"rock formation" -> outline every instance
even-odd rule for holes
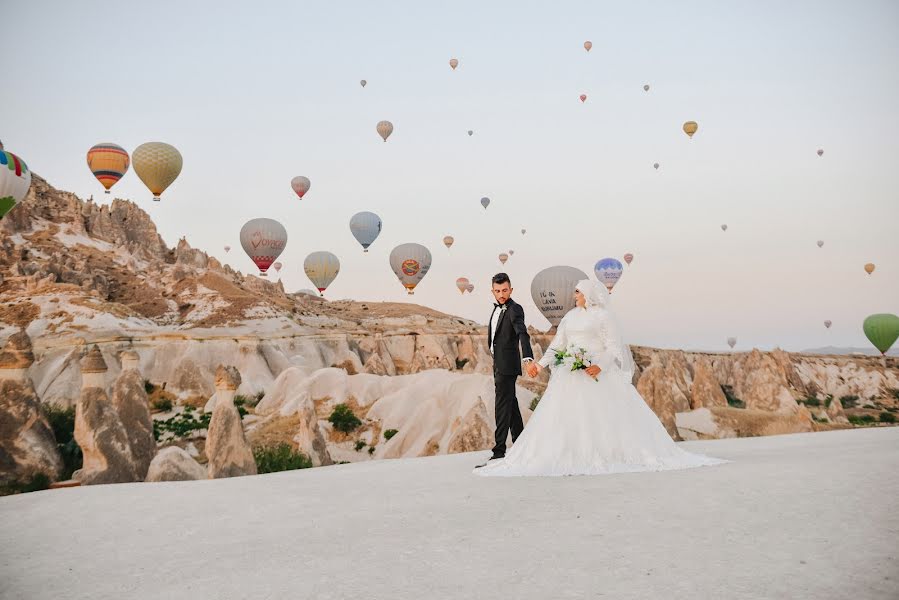
[[[205,468],[190,456],[188,452],[177,446],[169,446],[159,451],[151,461],[145,481],[151,482],[199,480],[207,478],[207,472]]]
[[[112,402],[126,431],[136,472],[140,481],[145,478],[150,464],[156,452],[156,443],[153,431],[153,422],[149,411],[148,400],[142,376],[138,369],[139,357],[136,352],[128,350],[121,354],[122,371],[113,385]]]
[[[216,404],[212,414],[205,447],[208,460],[208,478],[221,478],[257,474],[257,469],[252,450],[246,439],[240,415],[233,401],[235,393],[241,382],[241,375],[235,368],[219,365],[215,374]]]
[[[135,467],[135,462],[130,449],[129,438],[116,410],[103,387],[107,366],[98,347],[94,345],[81,361],[81,370],[83,379],[82,390],[76,408],[74,437],[83,452],[83,467],[73,474],[73,478],[78,480],[84,485],[142,481]]]
[[[41,408],[39,400],[27,372],[34,360],[30,338],[21,330],[9,338],[0,354],[0,484],[28,481],[37,474],[45,474],[52,482],[57,479],[62,468],[62,462],[53,432]]]

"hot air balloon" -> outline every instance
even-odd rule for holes
[[[127,172],[130,164],[130,159],[127,152],[121,147],[112,143],[102,143],[93,146],[87,153],[87,164],[92,173],[105,189],[105,193],[109,193],[110,188]]]
[[[830,327],[831,329],[832,321],[830,320],[825,320],[824,323],[825,327],[829,329]]]
[[[224,248],[226,253],[230,251],[231,247],[228,245],[224,246]]]
[[[134,168],[137,175],[153,195],[153,201],[159,201],[161,195],[178,176],[182,170],[183,162],[182,156],[176,148],[168,144],[160,142],[148,142],[139,146],[133,151],[132,158]]]
[[[863,323],[863,331],[870,342],[885,356],[887,352],[899,336],[899,316],[892,314],[881,313],[868,316]]]
[[[658,170],[660,165],[657,162],[653,164],[654,169]]]
[[[448,249],[453,245],[454,241],[454,237],[452,236],[446,236],[442,239],[444,244]]]
[[[0,141],[0,150],[3,150],[4,148],[2,141],[1,139]]]
[[[504,265],[506,263],[509,257],[510,256],[506,253],[500,253],[498,257],[500,262]]]
[[[875,268],[875,264],[873,263],[868,263],[864,265],[864,269],[868,275],[872,274],[874,272]]]
[[[302,200],[304,196],[307,193],[311,186],[311,181],[307,177],[303,176],[297,176],[292,179],[290,183],[291,187],[296,194]]]
[[[354,237],[362,246],[366,254],[370,245],[376,240],[380,233],[382,228],[382,222],[379,216],[371,212],[364,211],[356,214],[350,219],[349,225],[351,232]]]
[[[489,198],[485,197],[484,197],[482,198],[481,198],[480,202],[484,209],[486,209],[490,203],[491,202]]]
[[[695,133],[698,129],[698,124],[693,121],[686,121],[683,126],[683,130],[691,139]]]
[[[738,340],[734,337],[728,337],[727,339],[727,343],[730,347],[732,349],[734,348]]]
[[[333,253],[326,251],[317,251],[309,254],[304,261],[304,270],[307,276],[317,288],[321,295],[334,280],[339,273],[340,265],[338,258]]]
[[[30,188],[31,180],[31,173],[26,164],[17,156],[4,150],[0,150],[0,219],[13,208],[15,204],[22,201]]]
[[[387,139],[392,133],[394,128],[392,122],[384,120],[379,122],[376,127],[378,133],[383,139],[386,144]]]
[[[284,227],[276,220],[265,218],[256,218],[245,223],[240,232],[240,241],[243,249],[260,270],[260,276],[265,276],[268,269],[283,251],[287,242],[287,233]]]
[[[644,91],[647,92],[649,91],[650,87],[650,85],[649,84],[645,84],[643,87]]]
[[[363,79],[363,80],[360,81],[360,85],[364,88],[367,84],[367,81]]]
[[[392,269],[402,284],[407,290],[410,295],[414,294],[414,289],[427,273],[430,268],[432,260],[431,253],[425,246],[415,243],[406,243],[398,246],[391,251],[389,262]]]
[[[279,273],[282,267],[283,266],[281,262],[274,262],[272,266],[276,271],[277,272]]]
[[[582,103],[586,101],[587,97],[587,95],[585,94],[581,94],[579,97]]]
[[[819,157],[823,156],[824,151],[822,150],[824,149],[819,149],[817,150],[817,154]]]
[[[467,290],[470,283],[469,279],[465,277],[461,277],[456,280],[456,285],[460,292],[460,293],[464,294]]]
[[[457,59],[453,58],[449,60],[449,64],[453,70],[455,70],[460,62]]]
[[[816,243],[819,248],[823,247],[824,243],[824,241],[822,240],[818,240]]]
[[[467,287],[467,290],[470,294],[474,292],[475,287],[473,284],[469,283]]]
[[[574,290],[578,282],[588,278],[586,274],[576,268],[568,266],[553,266],[539,272],[531,282],[531,293],[533,301],[544,317],[551,323],[552,327],[557,327],[565,314],[575,307]]]
[[[623,272],[623,265],[617,259],[611,258],[602,258],[594,265],[594,272],[598,281],[604,284],[611,294],[613,288],[620,278]]]
[[[469,136],[472,136],[473,134],[473,130],[468,130],[468,132],[467,132]]]
[[[583,45],[586,51],[590,51],[592,47],[592,42],[588,40],[589,41],[585,41]]]
[[[721,227],[721,230],[726,232],[728,228],[728,226],[727,224],[723,224],[719,227]]]
[[[526,234],[526,229],[522,228],[524,229],[521,229],[521,234],[524,235]]]
[[[509,256],[513,256],[515,252],[513,252],[515,251],[511,249],[509,250],[508,251]]]
[[[631,253],[625,253],[623,257],[624,260],[627,265],[630,265],[634,257],[635,256]]]

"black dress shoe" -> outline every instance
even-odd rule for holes
[[[498,456],[494,455],[486,462],[482,464],[476,466],[475,468],[480,468],[486,466],[490,462],[495,460],[499,460],[505,458],[504,456]]]

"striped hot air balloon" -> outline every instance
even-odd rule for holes
[[[4,150],[0,150],[0,219],[19,202],[23,200],[29,190],[31,182],[31,173],[26,164],[17,156]]]
[[[121,147],[112,143],[101,143],[93,146],[87,153],[87,164],[92,173],[105,189],[105,193],[110,194],[110,188],[124,176],[130,165],[130,158],[127,152]]]

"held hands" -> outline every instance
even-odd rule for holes
[[[586,371],[587,375],[588,375],[596,380],[602,369],[597,365],[592,365],[588,367],[587,366]]]
[[[533,378],[537,376],[543,367],[534,361],[529,361],[526,367],[526,370],[529,377]]]

